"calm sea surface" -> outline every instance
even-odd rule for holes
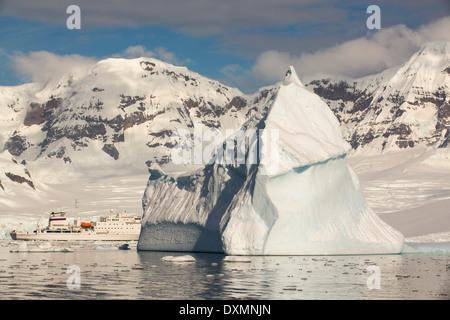
[[[49,299],[125,299],[129,300],[158,299],[218,299],[255,299],[259,300],[330,299],[422,299],[445,300],[450,299],[450,243],[438,243],[431,245],[409,244],[418,248],[424,248],[428,252],[393,255],[339,256],[260,256],[246,257],[238,261],[226,262],[222,254],[189,254],[196,259],[192,262],[163,261],[164,256],[182,256],[186,253],[152,252],[136,251],[135,244],[131,243],[130,250],[118,250],[118,244],[102,243],[52,243],[53,248],[70,247],[71,252],[9,252],[19,243],[4,239],[0,243],[0,298],[4,300]],[[50,243],[27,243],[28,249],[40,246],[46,251]]]

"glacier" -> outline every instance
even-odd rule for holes
[[[194,252],[218,252],[230,255],[328,255],[351,254],[388,254],[401,252],[404,241],[403,235],[384,222],[368,207],[356,175],[347,164],[346,155],[352,147],[342,138],[338,121],[328,106],[320,97],[306,89],[299,79],[294,68],[290,67],[283,82],[276,85],[277,94],[267,108],[244,123],[243,130],[258,129],[263,133],[258,135],[258,162],[252,163],[254,148],[247,148],[244,164],[217,161],[193,170],[183,170],[183,166],[171,172],[154,163],[149,169],[150,175],[143,199],[143,225],[137,248],[143,250]]]

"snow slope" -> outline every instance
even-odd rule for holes
[[[264,129],[267,134],[261,134],[258,142],[261,147],[258,164],[252,164],[249,160],[251,156],[250,147],[246,155],[246,164],[241,166],[220,164],[206,165],[196,171],[174,176],[157,169],[152,170],[143,201],[144,208],[143,227],[138,245],[139,250],[200,251],[224,252],[231,255],[324,254],[350,254],[399,253],[403,245],[403,236],[376,216],[366,204],[356,176],[348,166],[344,157],[351,147],[342,138],[338,122],[329,108],[318,96],[305,89],[291,66],[283,84],[279,85],[276,97],[263,117],[257,121],[249,120],[245,126],[246,130],[253,127]],[[278,147],[269,135],[277,134]]]
[[[367,201],[372,209],[386,222],[400,231],[407,237],[413,237],[427,235],[430,239],[432,234],[450,233],[450,148],[416,148],[409,150],[405,150],[378,155],[353,155],[349,157],[349,163],[358,175]],[[446,237],[449,242],[450,237]]]

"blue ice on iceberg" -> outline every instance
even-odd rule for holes
[[[192,172],[177,174],[165,173],[163,169],[156,167],[150,169],[150,176],[143,200],[144,215],[142,229],[138,244],[138,250],[182,251],[189,252],[221,252],[231,255],[295,255],[384,254],[401,252],[404,240],[403,235],[382,221],[367,205],[356,175],[348,165],[346,159],[350,146],[342,138],[338,121],[330,109],[318,96],[304,88],[292,66],[284,81],[277,85],[277,95],[262,118],[248,120],[245,126],[277,133],[277,155],[273,156],[274,148],[264,147],[259,149],[260,154],[259,161],[255,164],[248,161],[244,164],[209,164]],[[260,135],[260,145],[269,146],[271,138],[267,135]]]

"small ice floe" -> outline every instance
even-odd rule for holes
[[[28,252],[28,250],[29,250],[27,245],[26,242],[21,242],[23,243],[20,243],[17,247],[10,250],[10,252]]]
[[[52,252],[55,250],[50,242],[48,242],[46,243],[29,248],[28,252],[40,253],[43,252]]]
[[[136,248],[137,246],[137,241],[132,241],[128,242],[130,248]]]
[[[227,256],[222,260],[225,262],[239,262],[250,263],[251,261],[252,260],[248,257],[244,256]]]
[[[20,252],[39,253],[60,252],[74,252],[74,250],[68,247],[63,247],[53,246],[50,241],[46,243],[35,246],[28,247],[25,243],[21,244],[17,250],[17,251],[10,250],[12,251],[10,252]]]
[[[118,248],[117,246],[105,245],[98,245],[93,249],[98,250],[117,250]]]
[[[171,262],[193,262],[197,260],[193,257],[189,255],[184,255],[182,256],[165,256],[160,260]]]
[[[134,265],[134,266],[130,268],[133,270],[142,270],[145,268],[143,266],[139,265]]]
[[[74,250],[69,247],[63,247],[59,248],[55,247],[54,249],[53,247],[53,252],[74,252]]]

